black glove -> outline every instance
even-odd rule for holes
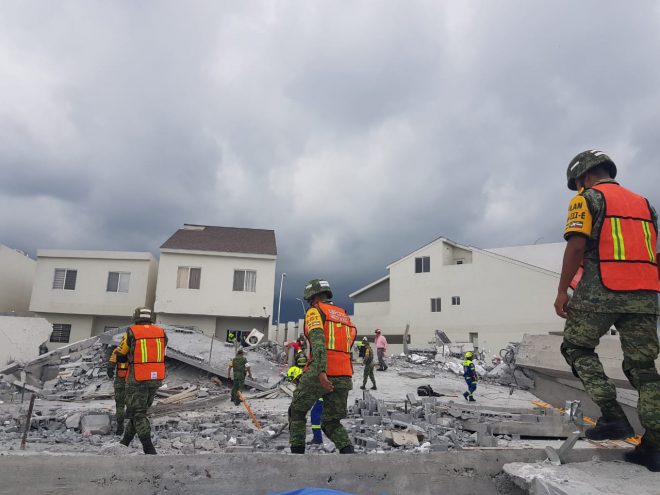
[[[112,367],[108,367],[107,370],[107,374],[110,379],[112,379],[114,376],[114,368]]]

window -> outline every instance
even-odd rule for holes
[[[456,259],[455,262],[457,265],[462,265],[464,263],[464,259],[460,258],[462,259]]]
[[[187,267],[179,267],[177,275],[177,288],[196,289],[200,289],[201,272],[201,268]]]
[[[69,290],[75,290],[76,281],[77,277],[77,270],[65,269],[55,269],[52,289]]]
[[[234,273],[233,287],[233,291],[237,291],[256,292],[256,278],[257,272],[253,270],[235,270]]]
[[[128,293],[129,290],[130,274],[129,272],[109,272],[108,276],[107,287],[106,292],[117,292]]]
[[[461,303],[460,296],[452,296],[452,305],[460,305]]]
[[[441,298],[432,298],[431,301],[431,312],[440,312],[441,310]]]
[[[425,257],[421,257],[415,258],[415,273],[421,273],[430,272],[430,257],[426,256]]]
[[[50,342],[61,343],[68,343],[70,338],[71,328],[71,324],[52,324],[53,330],[50,337]]]

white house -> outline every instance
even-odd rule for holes
[[[176,232],[161,246],[155,307],[158,323],[195,328],[225,341],[229,332],[238,332],[238,336],[255,328],[266,333],[273,305],[277,251],[274,231],[270,230],[194,225],[186,224]]]
[[[0,244],[0,312],[24,312],[28,311],[30,300],[30,296],[37,263],[23,252],[15,250]]]
[[[559,276],[558,272],[533,265],[493,252],[459,244],[444,238],[440,238],[388,265],[389,274],[350,294],[354,302],[354,320],[361,334],[370,334],[379,327],[392,343],[400,343],[406,324],[410,324],[410,345],[423,346],[434,341],[435,329],[443,330],[454,342],[471,342],[490,355],[495,355],[511,341],[519,341],[525,333],[543,333],[563,330],[563,320],[556,316],[553,307]],[[393,350],[398,351],[401,347],[395,345]]]
[[[66,250],[37,250],[37,268],[30,303],[30,310],[47,319],[53,326],[49,348],[58,347],[99,334],[106,330],[126,325],[131,322],[134,309],[139,306],[153,307],[158,263],[150,252],[129,252]]]

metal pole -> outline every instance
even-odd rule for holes
[[[21,447],[20,445],[21,450],[25,450],[26,446],[27,436],[31,426],[31,419],[36,395],[33,393],[31,396],[30,402],[27,414],[27,418],[23,436],[22,438]]]
[[[213,349],[214,340],[215,340],[213,336],[211,338],[210,352],[209,357],[209,366],[211,366],[212,351]]]
[[[305,310],[305,307],[302,299],[300,298],[296,298],[301,304],[302,311],[303,317],[304,320],[306,312]]]
[[[283,282],[286,275],[286,273],[282,273],[281,275],[281,279],[279,295],[278,308],[278,320],[277,318],[278,328],[281,321],[281,303],[283,286]]]

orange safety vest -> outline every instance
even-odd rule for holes
[[[161,327],[151,324],[145,325],[134,325],[130,327],[134,340],[134,349],[131,359],[131,363],[135,380],[139,382],[154,380],[163,380],[165,377],[165,351],[166,347],[165,332]]]
[[[598,248],[600,272],[603,285],[608,289],[614,291],[660,291],[656,253],[657,232],[653,223],[650,205],[646,199],[615,183],[602,183],[592,187],[603,194],[605,201],[605,217],[600,231]]]
[[[330,377],[347,376],[352,378],[353,372],[351,357],[351,348],[357,336],[357,331],[344,309],[330,304],[318,303],[314,307],[318,309],[322,316],[324,324],[324,330],[327,353],[327,359],[326,374]],[[305,336],[309,339],[307,326],[304,329]]]

